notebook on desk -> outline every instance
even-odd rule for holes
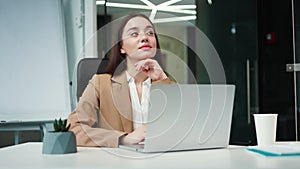
[[[234,100],[235,86],[233,85],[210,85],[190,84],[160,85],[152,84],[150,91],[150,100],[149,111],[147,121],[147,130],[144,143],[135,145],[120,145],[121,148],[142,152],[164,152],[171,151],[194,150],[200,149],[223,148],[228,146],[230,133],[233,107]]]
[[[250,146],[246,149],[248,150],[259,154],[265,156],[272,156],[270,157],[277,156],[300,156],[300,142],[276,142],[276,143],[272,145],[260,146]]]

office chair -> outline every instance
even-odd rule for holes
[[[78,101],[86,87],[89,81],[92,77],[92,76],[98,72],[99,73],[103,73],[105,68],[106,67],[108,63],[108,59],[92,58],[84,58],[80,60],[77,67],[77,94],[76,92],[77,101]],[[99,71],[98,69],[99,67]]]

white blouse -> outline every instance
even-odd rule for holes
[[[150,92],[151,80],[152,79],[148,78],[142,83],[142,94],[141,103],[140,103],[134,79],[128,72],[126,72],[127,80],[130,92],[131,101],[132,105],[133,121],[133,129],[135,130],[143,124],[147,122],[147,118],[149,105],[149,100]]]

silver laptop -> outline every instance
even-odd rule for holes
[[[234,85],[212,85],[190,84],[160,85],[152,84],[151,87],[149,111],[147,122],[147,130],[144,143],[135,145],[120,145],[121,148],[142,152],[164,152],[171,151],[194,150],[200,149],[223,148],[227,147],[229,143],[231,125],[234,99],[235,87]]]

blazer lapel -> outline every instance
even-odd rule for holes
[[[122,124],[124,129],[124,131],[129,132],[133,131],[132,115],[132,111],[130,95],[125,71],[123,71],[120,75],[112,77],[112,88],[113,98],[116,108],[119,112],[121,117]]]

